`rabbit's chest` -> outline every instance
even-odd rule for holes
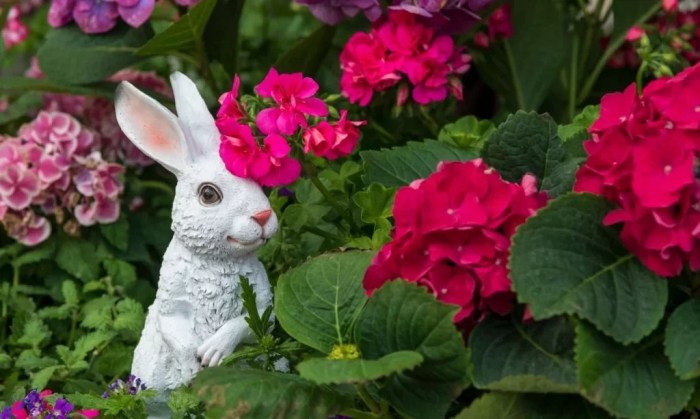
[[[232,267],[208,267],[204,269],[195,269],[190,272],[191,281],[187,281],[190,285],[188,291],[195,308],[194,312],[195,332],[203,337],[211,335],[222,326],[225,322],[234,317],[241,315],[243,308],[240,293],[239,270]]]

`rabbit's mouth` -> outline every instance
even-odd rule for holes
[[[232,236],[227,236],[227,241],[230,243],[241,246],[246,247],[250,247],[258,245],[261,245],[264,241],[263,237],[260,237],[251,241],[243,241],[239,240]]]

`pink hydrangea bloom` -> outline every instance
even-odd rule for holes
[[[700,156],[700,146],[697,139],[700,134],[700,99],[693,92],[700,88],[700,63],[670,78],[659,79],[647,85],[639,97],[633,84],[623,92],[605,95],[602,100],[600,116],[589,129],[593,137],[583,144],[589,157],[576,174],[575,190],[601,195],[617,206],[604,219],[605,224],[622,224],[621,239],[625,246],[640,259],[643,264],[661,276],[677,276],[686,262],[694,272],[700,269],[700,182],[696,176],[697,161]]]
[[[524,177],[520,185],[504,181],[498,173],[478,159],[463,163],[441,163],[434,174],[400,189],[397,193],[393,211],[395,226],[392,241],[383,247],[366,272],[363,283],[368,295],[388,281],[399,278],[426,286],[439,300],[461,307],[453,321],[468,330],[489,311],[504,315],[512,309],[516,299],[511,291],[507,263],[509,255],[510,240],[516,228],[546,203],[546,195],[537,192],[534,179],[530,174]]]
[[[369,34],[359,33],[352,36],[341,53],[340,62],[343,73],[341,77],[341,91],[351,102],[366,106],[371,100],[374,92],[380,92],[397,84],[402,80],[407,80],[409,84],[401,83],[397,96],[397,104],[402,105],[408,96],[408,86],[412,86],[411,95],[414,101],[422,105],[445,100],[450,93],[457,98],[462,98],[462,86],[458,78],[469,69],[471,57],[455,46],[452,38],[446,35],[437,35],[433,29],[420,23],[416,15],[401,11],[389,13],[387,20],[377,24]]]
[[[14,6],[10,8],[10,9],[4,26],[1,31],[2,38],[4,43],[5,49],[8,49],[15,45],[24,41],[28,35],[29,32],[27,27],[19,20],[20,15],[20,11],[18,7]]]
[[[318,90],[319,86],[312,78],[303,77],[301,73],[285,74],[280,74],[272,67],[267,75],[260,84],[255,87],[255,91],[263,98],[272,98],[277,106],[265,109],[257,115],[256,123],[261,132],[268,134],[276,133],[286,135],[293,135],[299,127],[305,128],[307,125],[306,116],[313,116],[322,117],[327,115],[328,109],[324,102],[314,96]]]

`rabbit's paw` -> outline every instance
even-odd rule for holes
[[[201,359],[201,364],[203,367],[210,366],[218,366],[224,358],[232,353],[237,344],[236,340],[228,333],[215,333],[201,344],[197,350],[197,354]]]

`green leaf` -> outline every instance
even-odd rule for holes
[[[184,15],[165,30],[155,36],[138,50],[137,54],[142,56],[153,55],[164,55],[172,52],[181,51],[189,53],[200,48],[203,34],[207,23],[218,0],[201,0]]]
[[[33,388],[40,389],[44,389],[57,370],[61,368],[61,366],[51,366],[42,369],[36,372],[32,373],[31,386]]]
[[[349,252],[323,255],[310,260],[298,267],[291,269],[280,276],[275,294],[275,313],[280,324],[287,333],[300,342],[327,354],[335,344],[349,343],[351,330],[366,300],[365,293],[362,284],[364,273],[373,255],[368,252],[353,251]]]
[[[420,353],[413,351],[399,351],[387,355],[375,360],[351,359],[334,360],[322,358],[314,358],[301,362],[297,367],[301,377],[319,384],[359,383],[373,380],[416,367],[423,361],[423,357]]]
[[[562,64],[568,54],[569,45],[563,8],[556,0],[513,0],[512,19],[513,33],[512,37],[490,47],[486,54],[475,54],[474,58],[481,77],[498,92],[505,96],[507,106],[513,111],[518,109],[529,110],[537,110],[547,96],[553,83],[559,76]]]
[[[130,263],[117,259],[105,259],[102,263],[108,275],[111,277],[115,284],[124,287],[129,287],[136,282],[137,278],[135,267]]]
[[[669,318],[666,329],[665,346],[665,352],[669,359],[673,368],[677,375],[683,379],[691,379],[700,376],[700,301],[696,300],[690,300],[678,307]]]
[[[372,224],[382,219],[386,219],[392,216],[392,212],[394,200],[395,190],[386,188],[378,184],[372,184],[365,190],[358,192],[353,196],[353,200],[357,206],[361,209],[361,218],[364,223]]]
[[[110,82],[101,82],[84,85],[73,85],[65,83],[58,83],[54,81],[46,79],[36,79],[25,77],[0,77],[0,92],[17,92],[34,91],[73,94],[77,95],[94,96],[112,99],[116,88],[116,83]]]
[[[472,115],[468,115],[459,119],[453,123],[447,124],[441,129],[438,135],[438,141],[478,154],[481,150],[484,143],[495,130],[493,123],[488,120],[480,120]]]
[[[478,324],[472,332],[469,339],[469,346],[473,368],[472,379],[476,388],[520,392],[538,392],[573,393],[577,392],[576,370],[573,359],[574,349],[574,333],[567,319],[560,317],[525,325],[518,319],[491,316]]]
[[[477,157],[474,153],[433,140],[427,140],[423,142],[408,142],[405,146],[397,147],[391,149],[373,150],[360,152],[365,171],[363,178],[365,184],[378,183],[388,187],[406,185],[417,179],[426,177],[435,171],[438,163],[442,161],[466,161]]]
[[[11,357],[7,354],[3,352],[0,352],[0,369],[9,369],[12,364],[12,357]]]
[[[100,224],[100,231],[107,241],[121,251],[127,251],[129,240],[129,224],[126,217],[122,215],[116,222],[108,224]]]
[[[301,72],[306,76],[315,76],[322,62],[332,45],[335,32],[335,26],[323,25],[317,29],[308,36],[296,42],[276,61],[273,67],[281,73],[286,73]]]
[[[327,417],[339,412],[348,403],[327,387],[318,386],[295,375],[255,370],[243,370],[227,367],[204,368],[196,377],[192,386],[198,396],[207,406],[207,417],[294,418],[306,419]]]
[[[175,417],[190,418],[187,414],[189,412],[199,408],[201,402],[189,387],[183,386],[172,391],[169,395],[167,404],[173,413]]]
[[[46,356],[42,357],[37,356],[31,349],[27,349],[29,350],[22,351],[15,361],[15,367],[29,371],[41,369],[49,367],[57,364],[57,361],[54,359]]]
[[[611,36],[611,42],[620,38],[624,39],[629,29],[636,25],[643,23],[657,11],[661,8],[661,4],[655,0],[615,0],[611,6],[612,12],[615,17],[615,24]]]
[[[113,325],[116,330],[122,330],[131,332],[135,335],[138,336],[143,328],[145,320],[145,315],[143,307],[140,303],[130,298],[127,298],[117,303],[116,308],[117,314],[114,319],[114,323]]]
[[[553,183],[549,179],[556,167],[562,164],[566,159],[566,153],[557,134],[557,126],[549,115],[539,115],[534,112],[518,111],[507,118],[489,138],[482,152],[484,159],[488,165],[498,170],[502,177],[507,181],[519,183],[524,175],[528,173],[534,174],[542,190],[545,182]]]
[[[59,267],[84,282],[96,279],[100,276],[100,261],[94,245],[87,241],[70,238],[66,238],[59,244],[56,256],[56,262]]]
[[[470,406],[462,411],[455,419],[563,419],[604,419],[613,417],[602,410],[588,403],[580,397],[571,395],[544,395],[490,392],[472,402]]]
[[[564,144],[570,155],[585,158],[586,154],[582,146],[582,142],[590,137],[588,130],[598,117],[600,110],[600,105],[588,105],[579,114],[575,116],[571,124],[558,126],[558,134]]]
[[[67,305],[77,306],[79,302],[79,296],[77,288],[74,282],[69,280],[67,280],[62,282],[62,294]]]
[[[425,360],[419,367],[387,377],[379,391],[381,396],[400,412],[413,417],[444,417],[451,402],[468,383],[467,370],[468,360],[462,337],[453,324],[453,318],[459,308],[439,302],[422,287],[396,279],[386,284],[372,295],[356,324],[355,331],[356,340],[364,359],[376,360],[394,352],[407,350],[420,353]]]
[[[85,84],[103,80],[118,71],[137,62],[140,58],[134,54],[137,48],[144,44],[153,35],[150,25],[143,25],[138,28],[132,28],[125,24],[120,24],[112,31],[102,34],[85,34],[75,25],[57,29],[53,29],[48,33],[46,41],[39,49],[37,54],[41,68],[49,79],[59,83],[76,84]]]
[[[35,349],[39,347],[42,342],[48,339],[52,335],[48,328],[38,316],[34,314],[24,325],[22,336],[18,339],[18,343],[29,346]]]
[[[607,337],[585,322],[580,322],[576,329],[576,359],[579,381],[582,388],[582,394],[591,401],[617,416],[639,419],[665,419],[681,411],[690,398],[694,387],[693,381],[684,381],[676,377],[663,353],[661,336],[654,336],[636,345],[624,346]]]
[[[610,206],[603,198],[587,194],[575,194],[571,193],[554,200],[519,227],[512,241],[510,260],[512,286],[520,302],[528,304],[535,319],[543,319],[562,314],[575,314],[590,321],[608,335],[625,344],[639,341],[655,329],[663,315],[668,295],[667,282],[642,266],[638,260],[625,249],[616,230],[604,227],[602,221]]]
[[[204,42],[207,52],[208,58],[212,61],[217,61],[221,63],[228,74],[227,78],[230,80],[232,75],[236,72],[238,39],[241,14],[245,2],[242,0],[218,0],[210,17],[206,25],[204,33]],[[231,86],[226,86],[227,89]]]
[[[32,249],[23,253],[15,259],[14,258],[13,264],[17,267],[25,266],[26,265],[39,262],[53,258],[56,251],[56,245],[54,240],[49,240]]]
[[[0,125],[8,123],[26,116],[32,111],[42,106],[43,102],[41,95],[35,92],[27,92],[18,97],[17,99],[10,101],[9,105],[0,115]],[[4,82],[0,79],[0,85]]]
[[[272,326],[272,322],[269,321],[269,317],[264,322],[261,318],[257,306],[256,294],[247,278],[243,277],[240,277],[240,282],[242,291],[241,296],[247,315],[245,319],[252,331],[254,332],[258,339],[262,339],[266,335],[267,335]]]

